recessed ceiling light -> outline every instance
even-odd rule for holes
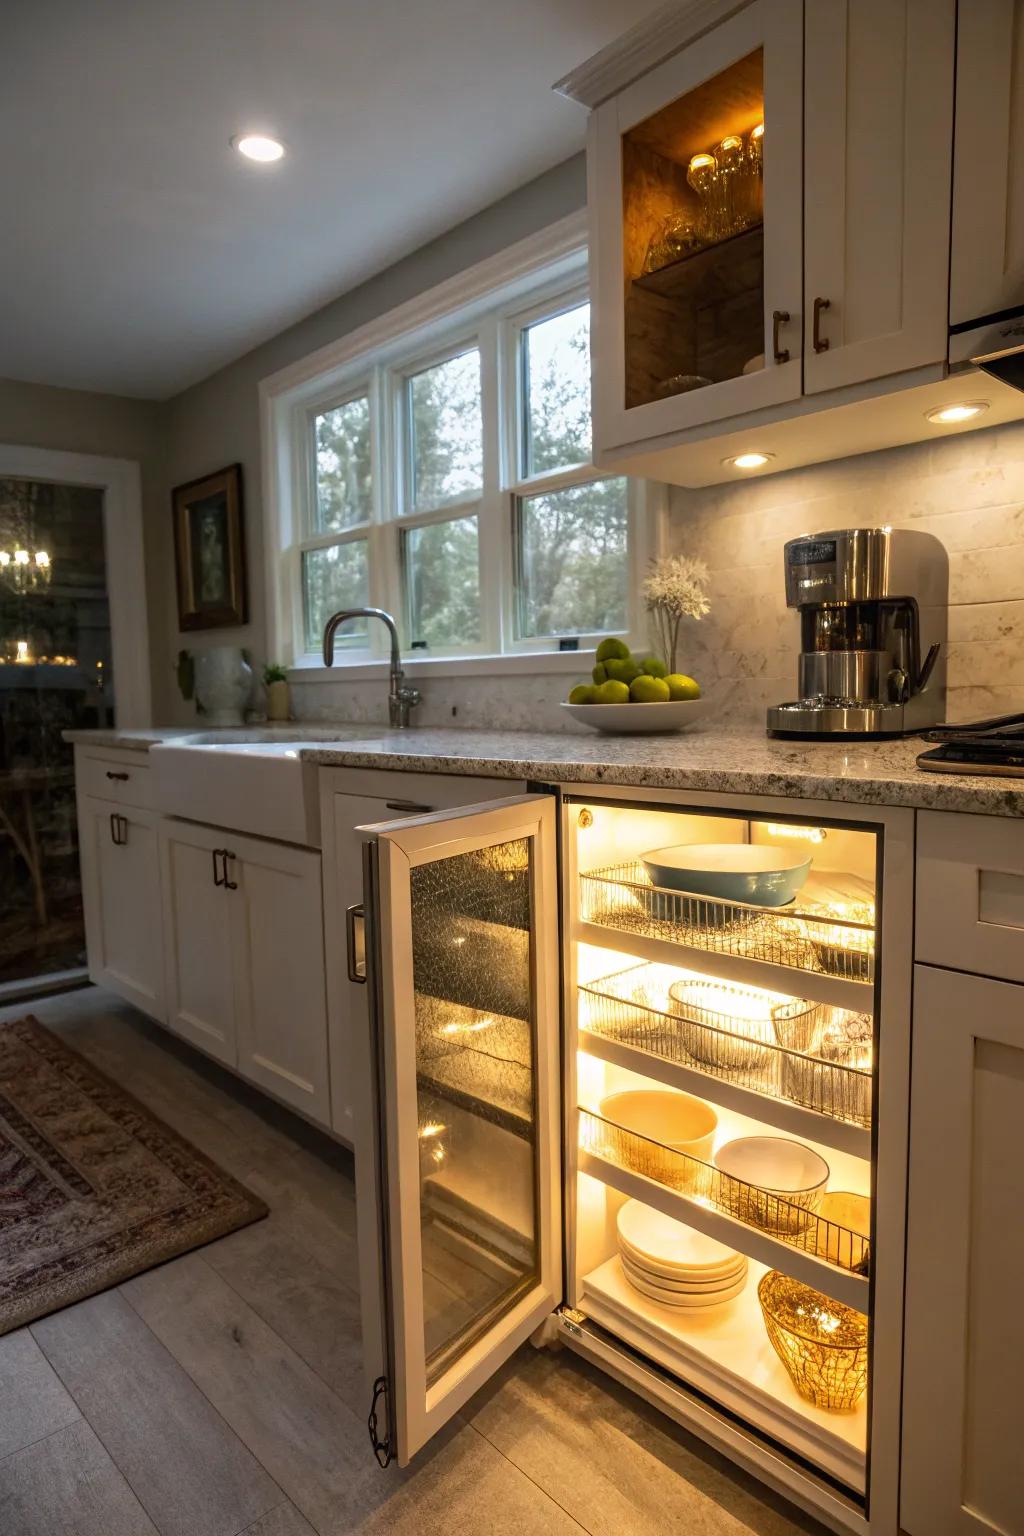
[[[242,155],[248,159],[261,163],[270,163],[278,161],[284,156],[285,150],[282,143],[270,137],[257,134],[248,134],[235,137],[231,141],[232,146]]]
[[[775,456],[771,453],[758,451],[748,451],[735,456],[727,457],[721,461],[724,465],[742,470],[752,470],[760,468]]]
[[[989,409],[989,401],[976,400],[956,403],[926,411],[926,419],[933,424],[942,425],[956,424],[969,420]]]

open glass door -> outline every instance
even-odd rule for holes
[[[366,828],[366,949],[372,996],[364,1082],[357,1093],[356,1160],[364,1337],[374,1390],[369,1427],[378,1461],[405,1464],[560,1303],[562,1270],[559,1024],[559,956],[554,799],[540,794]],[[360,971],[354,934],[350,933],[350,970]]]

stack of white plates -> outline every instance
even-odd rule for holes
[[[633,1199],[622,1205],[617,1218],[618,1241],[623,1270],[632,1287],[645,1296],[670,1307],[697,1308],[717,1305],[738,1296],[746,1283],[747,1258],[723,1244]]]

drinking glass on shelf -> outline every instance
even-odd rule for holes
[[[722,236],[730,234],[742,227],[745,222],[742,206],[744,173],[746,168],[746,155],[742,137],[733,134],[725,137],[717,147],[715,153],[718,171],[718,198]]]
[[[682,212],[671,216],[656,235],[649,242],[644,265],[644,272],[648,273],[659,270],[699,248],[702,243],[701,232],[696,218],[690,212]]]
[[[719,190],[720,186],[717,161],[714,155],[709,153],[699,153],[691,158],[687,172],[687,182],[697,194],[700,205],[700,233],[706,244],[722,237]]]
[[[762,216],[762,192],[764,124],[760,123],[752,129],[746,144],[743,175],[746,222],[750,224],[758,222]]]

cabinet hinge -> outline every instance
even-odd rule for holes
[[[560,1309],[559,1315],[562,1325],[567,1332],[576,1335],[581,1334],[587,1319],[585,1314],[573,1308],[566,1306]]]

